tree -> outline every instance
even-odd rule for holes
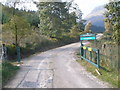
[[[91,32],[92,22],[90,21],[86,24],[85,28],[85,32]]]
[[[116,43],[120,44],[120,11],[119,13],[120,9],[120,1],[118,0],[110,0],[110,2],[104,7],[108,10],[107,11],[105,14],[106,18],[108,18],[112,25],[113,31],[113,36],[112,36],[115,42],[118,42]]]
[[[71,33],[70,33],[72,37],[78,37],[80,35],[79,26],[78,25],[74,25],[71,29]]]
[[[64,20],[65,22],[67,18],[66,18],[68,15],[67,8],[64,7],[66,7],[66,3],[56,2],[40,2],[38,6],[40,11],[40,26],[39,24],[40,29],[43,34],[48,36],[52,38],[60,38],[62,34],[63,31],[64,33],[64,27],[68,28],[67,27],[66,24],[68,23],[64,22]]]
[[[42,33],[43,34],[48,36],[52,38],[56,38],[59,39],[63,36],[61,35],[65,35],[65,34],[70,32],[70,30],[74,25],[78,24],[77,19],[79,17],[77,17],[75,12],[69,12],[69,8],[67,7],[68,3],[66,2],[40,2],[37,6],[39,7],[40,17],[39,15],[40,19],[40,23],[39,26],[40,30]],[[71,6],[70,4],[69,7]]]
[[[31,27],[32,26],[38,27],[39,22],[40,24],[39,16],[38,12],[32,11],[24,11],[20,10],[19,13],[20,11],[22,15],[20,15],[25,19],[26,19],[29,24],[30,22]],[[16,15],[20,16],[19,14]]]
[[[38,27],[39,21],[39,16],[38,12],[34,11],[28,11],[20,9],[20,10],[16,8],[16,9],[13,7],[9,7],[1,4],[0,5],[2,5],[1,8],[2,6],[2,11],[0,19],[1,19],[1,23],[3,24],[8,23],[13,16],[13,10],[15,12],[14,15],[22,17],[27,20],[28,24],[29,22],[31,26],[33,26]]]
[[[112,25],[109,19],[107,17],[105,20],[105,32],[110,33],[112,33]]]
[[[29,35],[30,31],[30,27],[29,23],[26,23],[28,22],[24,19],[18,16],[15,16],[11,18],[11,20],[7,23],[3,25],[3,32],[7,32],[11,33],[12,36],[11,37],[15,39],[13,43],[16,43],[14,44],[19,45],[22,38],[23,40],[25,37],[25,36]]]

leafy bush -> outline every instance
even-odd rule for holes
[[[16,51],[16,47],[12,45],[7,45],[7,50],[8,58],[11,59],[16,59],[17,52]]]

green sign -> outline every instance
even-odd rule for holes
[[[88,33],[80,35],[81,37],[85,37],[96,36],[96,35],[91,33]]]
[[[97,38],[95,37],[80,37],[80,40],[95,40]]]

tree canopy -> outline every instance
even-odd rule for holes
[[[4,24],[10,21],[10,20],[13,16],[13,10],[15,13],[14,14],[17,16],[19,16],[27,20],[28,24],[29,22],[31,26],[35,26],[38,27],[39,21],[39,16],[38,12],[32,11],[27,11],[20,9],[22,10],[16,9],[13,7],[6,6],[1,4],[0,5],[2,5],[2,17],[0,17],[0,19],[3,21],[0,23]]]
[[[3,27],[3,36],[5,31],[6,32],[13,33],[9,35],[13,35],[11,37],[15,39],[16,37],[17,39],[17,41],[13,40],[15,41],[11,43],[15,43],[19,44],[22,38],[23,40],[25,37],[25,36],[29,35],[30,31],[30,24],[24,19],[18,16],[13,16],[8,23],[4,24]],[[17,38],[16,36],[17,34]]]
[[[38,4],[39,10],[40,23],[39,26],[40,30],[43,34],[48,36],[52,38],[56,38],[58,39],[62,37],[62,35],[66,34],[64,33],[69,33],[71,28],[75,25],[78,24],[77,19],[78,17],[75,12],[73,12],[69,13],[69,8],[67,6],[67,2],[41,2]]]
[[[85,28],[85,32],[91,32],[92,24],[92,22],[90,21],[86,24]]]
[[[113,37],[114,41],[116,41],[119,45],[120,43],[120,1],[118,0],[110,0],[110,2],[104,7],[108,10],[107,11],[105,15],[112,25],[113,31]]]

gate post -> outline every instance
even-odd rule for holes
[[[21,60],[20,53],[20,48],[21,47],[17,46],[17,60],[19,64]]]
[[[100,57],[99,48],[97,51],[97,60],[98,68],[100,68]]]

